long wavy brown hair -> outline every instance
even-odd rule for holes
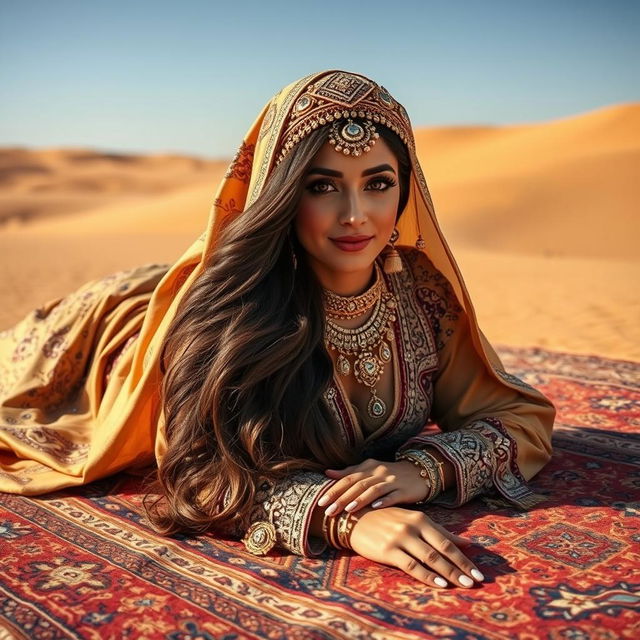
[[[225,225],[215,248],[207,258],[203,270],[180,302],[161,349],[162,394],[167,450],[147,487],[143,506],[153,528],[160,534],[218,532],[246,529],[259,481],[279,479],[299,469],[323,471],[359,462],[362,452],[348,448],[322,397],[331,379],[334,367],[324,345],[324,317],[321,287],[292,228],[308,167],[328,137],[328,126],[311,132],[275,167],[257,201]],[[400,198],[398,218],[407,203],[411,166],[405,146],[395,133],[381,124],[376,127],[398,159]]]

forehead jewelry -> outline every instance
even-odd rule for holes
[[[346,155],[358,156],[369,151],[379,138],[379,134],[370,120],[364,120],[362,124],[354,122],[350,117],[345,125],[343,121],[334,121],[329,132],[329,142],[334,148],[336,152],[340,152]]]
[[[404,107],[392,97],[385,87],[362,75],[344,71],[331,71],[319,77],[293,96],[281,118],[279,126],[282,132],[276,141],[274,153],[276,166],[309,134],[320,127],[329,126],[329,141],[337,152],[356,157],[371,150],[380,136],[375,124],[384,125],[398,136],[411,153],[415,155],[415,146],[410,119]],[[426,245],[417,219],[418,235],[416,247],[422,250]],[[267,123],[267,127],[273,126],[273,116]]]
[[[366,152],[366,147],[370,150],[379,136],[375,124],[384,125],[396,133],[406,146],[413,145],[411,123],[405,110],[384,87],[361,75],[343,71],[332,71],[321,77],[301,91],[292,101],[282,124],[282,133],[277,144],[276,165],[303,139],[315,129],[328,125],[337,151],[349,155],[361,155],[352,151]]]

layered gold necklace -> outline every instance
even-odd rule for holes
[[[324,289],[324,299],[326,315],[325,345],[338,353],[336,364],[339,374],[347,376],[353,373],[356,380],[370,389],[371,398],[367,406],[367,412],[370,417],[376,419],[384,417],[387,411],[386,403],[377,395],[376,385],[383,373],[385,365],[391,361],[392,355],[390,344],[394,337],[393,326],[397,304],[395,297],[387,288],[379,265],[375,263],[376,279],[372,286],[362,294],[355,296],[341,296]],[[335,320],[357,318],[373,307],[373,311],[370,317],[361,327],[350,329],[336,324]]]

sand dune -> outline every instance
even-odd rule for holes
[[[163,194],[188,185],[209,180],[216,180],[221,171],[226,170],[228,162],[167,154],[142,155],[107,153],[84,149],[44,149],[0,148],[0,225],[13,226],[61,215],[75,214],[110,204],[127,205],[144,199],[151,195]]]
[[[636,211],[640,187],[640,104],[623,104],[549,122],[503,127],[448,127],[416,130],[419,154],[441,223],[471,290],[483,330],[492,342],[550,348],[640,361],[640,262],[637,249],[640,233]],[[46,300],[62,296],[88,279],[147,262],[173,262],[203,230],[217,185],[229,162],[205,161],[176,156],[122,156],[81,150],[11,150],[0,153],[0,212],[15,219],[27,199],[32,209],[28,223],[14,223],[0,231],[0,296],[4,303],[0,311],[0,330]],[[65,202],[72,203],[64,216],[59,213]]]
[[[640,179],[640,104],[612,106],[577,116],[545,123],[494,128],[474,128],[448,133],[437,129],[422,129],[415,134],[419,155],[429,183],[439,217],[451,241],[459,246],[540,255],[592,257],[637,258],[640,227],[637,202]]]

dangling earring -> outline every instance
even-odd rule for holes
[[[383,268],[385,273],[389,274],[401,272],[403,268],[402,262],[399,254],[394,245],[394,243],[398,240],[399,236],[398,229],[394,228],[389,241],[391,247],[386,254]]]
[[[413,188],[413,193],[414,209],[416,217],[416,225],[418,229],[418,236],[415,243],[416,248],[422,251],[426,248],[426,243],[423,238],[420,227],[420,220],[418,212],[417,200],[416,198],[415,185]]]

